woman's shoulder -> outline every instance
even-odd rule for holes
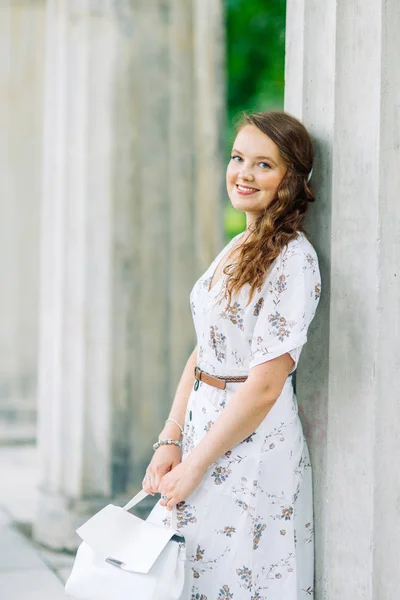
[[[307,237],[303,232],[298,232],[297,236],[288,242],[284,247],[279,255],[277,263],[284,268],[296,270],[300,268],[305,271],[311,270],[315,274],[319,273],[319,268],[318,257],[315,248]]]
[[[316,251],[314,247],[310,241],[307,237],[303,232],[298,232],[296,237],[289,241],[287,245],[283,248],[281,253],[283,257],[298,255],[305,257],[310,256],[318,260]]]
[[[310,264],[315,264],[318,268],[318,257],[315,249],[305,233],[299,231],[296,236],[292,239],[283,247],[278,256],[273,262],[276,266],[283,262],[288,263],[286,262],[295,263],[300,261],[304,261]],[[239,246],[240,238],[246,233],[243,231],[233,237],[224,248]]]

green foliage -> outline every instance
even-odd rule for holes
[[[246,225],[246,217],[244,212],[236,210],[232,205],[228,197],[228,200],[224,207],[224,224],[225,236],[227,241],[231,239],[236,235],[245,229]]]
[[[227,61],[228,81],[228,115],[230,123],[235,115],[243,109],[256,110],[265,110],[269,108],[282,108],[283,104],[286,0],[226,0]]]
[[[228,125],[226,133],[226,161],[228,161],[232,143],[234,138],[233,120],[242,110],[259,111],[275,108],[283,109],[286,0],[226,0],[227,62],[227,77]],[[228,240],[245,228],[245,215],[234,210],[228,199],[225,209],[225,232]]]

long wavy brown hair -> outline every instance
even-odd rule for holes
[[[250,236],[241,247],[236,261],[225,266],[223,271],[226,276],[226,290],[229,305],[233,293],[238,293],[245,284],[251,285],[248,304],[252,301],[256,290],[260,288],[272,263],[278,256],[286,245],[301,232],[308,237],[304,229],[303,224],[309,203],[315,200],[311,184],[307,180],[313,166],[314,152],[310,137],[304,125],[293,116],[283,111],[266,111],[264,112],[250,113],[244,112],[240,114],[235,126],[236,134],[246,125],[254,125],[277,145],[281,156],[287,165],[287,171],[277,189],[276,197],[257,218],[250,228]]]

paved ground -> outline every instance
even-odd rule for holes
[[[70,572],[73,561],[73,556],[44,549],[33,542],[30,537],[31,525],[36,509],[36,487],[38,483],[38,468],[36,448],[30,445],[0,446],[0,598],[6,600],[67,600],[64,591],[64,583]]]

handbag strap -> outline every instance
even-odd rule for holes
[[[143,490],[142,490],[134,496],[122,509],[127,511],[139,503],[149,495]]]
[[[149,495],[143,490],[139,491],[126,505],[122,507],[126,512],[135,506]],[[176,507],[174,507],[171,512],[171,527],[175,530],[177,530],[177,514]]]

